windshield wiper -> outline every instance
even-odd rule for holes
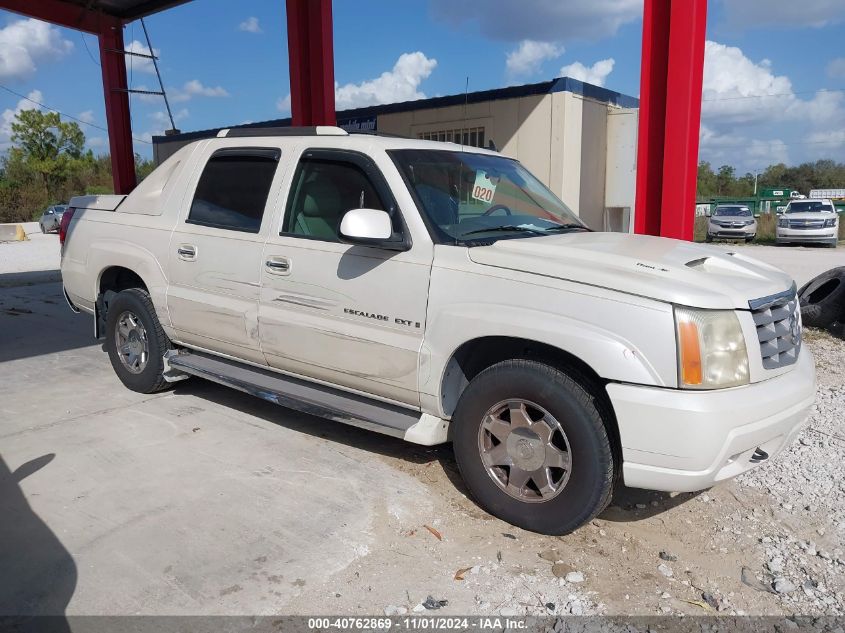
[[[566,223],[547,228],[544,232],[559,232],[564,231],[575,230],[592,231],[585,226],[578,223]]]
[[[460,235],[459,238],[468,237],[466,236],[489,232],[498,232],[502,231],[513,232],[530,232],[541,235],[545,233],[545,231],[541,229],[536,229],[524,226],[514,225],[501,225],[492,227],[477,229],[469,231]]]

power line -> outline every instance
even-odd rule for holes
[[[85,121],[54,108],[39,102],[27,96],[17,92],[9,88],[4,85],[0,84],[0,88],[16,96],[32,103],[42,108],[56,113],[63,117],[70,119],[82,124],[108,133],[109,131],[106,127],[100,126],[96,124]],[[151,142],[132,136],[133,140],[141,143],[152,144]]]
[[[84,33],[80,32],[80,36],[88,55],[96,66],[100,67],[101,65],[94,57],[89,48],[86,41]]]
[[[706,98],[701,100],[705,102],[724,101],[740,100],[762,98],[768,98],[791,97],[798,95],[812,94],[834,92],[845,92],[845,88],[822,88],[815,90],[782,93],[767,93],[751,95],[746,95],[730,97]]]

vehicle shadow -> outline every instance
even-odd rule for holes
[[[241,392],[196,378],[177,383],[173,393],[191,395],[224,407],[243,412],[288,429],[391,458],[422,465],[438,461],[447,478],[457,491],[475,503],[461,476],[450,444],[429,447],[417,445],[372,431],[355,427],[294,411]],[[701,493],[667,493],[630,488],[618,483],[610,505],[598,518],[613,522],[628,522],[645,520],[689,501]]]
[[[600,519],[615,522],[632,522],[644,520],[663,513],[690,501],[705,491],[701,491],[690,493],[672,493],[632,488],[626,486],[620,482],[616,487],[610,505],[599,515]]]
[[[19,483],[49,464],[56,457],[52,453],[30,460],[12,472],[0,456],[0,553],[0,626],[1,630],[67,632],[71,630],[65,617],[65,610],[74,592],[77,581],[77,569],[73,558],[55,534],[31,508]]]
[[[63,295],[61,283],[56,283],[58,271],[38,271],[26,273],[0,273],[0,363],[7,361],[33,357],[95,345],[91,317],[85,314],[74,314],[69,308]]]
[[[246,413],[285,428],[387,457],[404,460],[417,464],[425,464],[447,458],[452,459],[451,448],[443,445],[430,447],[410,443],[403,440],[365,429],[302,413],[209,381],[194,377],[189,380],[176,383],[173,394],[188,394],[230,409]]]

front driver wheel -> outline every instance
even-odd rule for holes
[[[552,535],[569,533],[588,522],[603,510],[610,501],[614,480],[614,460],[608,435],[596,398],[568,374],[541,363],[527,360],[509,360],[486,369],[472,380],[462,395],[452,420],[454,453],[462,476],[475,500],[490,513],[514,525],[536,532]]]
[[[134,288],[120,291],[109,304],[107,314],[106,337],[106,346],[114,371],[123,384],[131,390],[142,393],[152,393],[166,389],[170,385],[163,377],[164,366],[163,359],[164,353],[171,347],[157,317],[148,293],[141,289]]]

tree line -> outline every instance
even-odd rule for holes
[[[77,122],[62,121],[58,113],[32,109],[20,111],[11,124],[11,146],[0,159],[0,222],[24,222],[38,219],[45,208],[53,204],[64,203],[74,196],[84,194],[113,194],[111,164],[109,155],[96,156],[90,149],[85,151],[85,136]],[[139,180],[151,172],[154,164],[136,154],[135,159]]]
[[[757,174],[757,191],[766,188],[781,188],[795,190],[805,195],[812,189],[845,188],[845,164],[828,159],[813,161],[790,167],[782,163],[771,165]],[[697,200],[706,200],[713,197],[722,196],[742,198],[754,196],[755,174],[749,172],[739,176],[733,166],[723,165],[714,171],[710,163],[702,160],[698,166],[697,189]]]

